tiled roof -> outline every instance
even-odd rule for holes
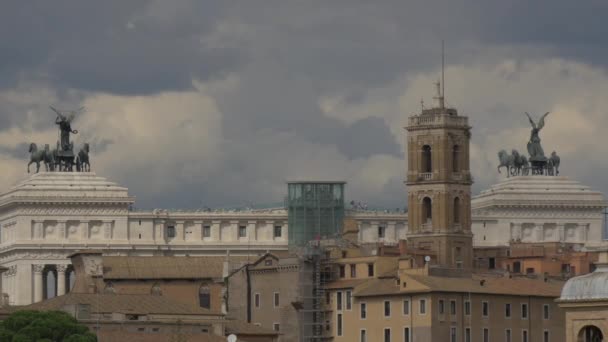
[[[108,280],[127,279],[198,279],[221,278],[223,271],[223,264],[227,257],[222,256],[184,257],[151,256],[149,257],[129,257],[103,256],[104,274],[104,279]],[[228,262],[232,265],[242,262],[247,262],[247,257],[230,257]]]
[[[98,340],[101,341],[124,342],[162,342],[171,341],[196,342],[226,342],[226,338],[221,336],[210,334],[195,334],[155,333],[131,332],[123,330],[111,330],[101,329],[97,332]]]
[[[259,326],[242,321],[236,320],[226,322],[226,334],[247,335],[262,335],[266,336],[271,335],[278,335],[278,333],[271,329],[263,328]]]
[[[136,314],[164,314],[187,315],[219,315],[209,310],[181,303],[163,296],[146,295],[108,294],[98,294],[70,293],[65,295],[53,298],[26,306],[21,307],[26,310],[61,310],[65,305],[87,304],[91,306],[90,313],[113,313]]]
[[[435,276],[415,275],[405,275],[402,280],[408,284],[405,288],[401,284],[397,284],[396,279],[392,278],[382,279],[373,279],[356,287],[353,294],[360,297],[365,296],[392,295],[411,293],[440,292],[458,292],[488,294],[522,296],[559,297],[564,283],[560,281],[550,281],[546,282],[542,280],[522,278],[489,277],[485,276],[475,275],[471,278],[439,277]]]

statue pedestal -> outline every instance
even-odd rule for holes
[[[530,158],[531,170],[531,174],[534,175],[542,175],[546,173],[547,167],[547,158],[545,157],[533,157],[535,158]]]

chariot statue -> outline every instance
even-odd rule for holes
[[[86,172],[90,171],[89,144],[85,143],[77,155],[74,151],[74,144],[70,141],[71,135],[78,134],[78,130],[72,129],[72,122],[78,112],[85,108],[81,108],[75,111],[61,111],[51,106],[51,110],[56,113],[55,123],[59,129],[59,137],[55,148],[51,151],[49,144],[45,144],[43,150],[39,150],[35,143],[31,143],[29,148],[30,158],[27,168],[29,174],[31,164],[36,164],[36,174],[40,169],[40,163],[43,163],[47,172],[51,171],[74,171],[74,167],[78,171]]]
[[[529,154],[529,159],[524,154],[520,155],[518,151],[513,149],[510,155],[505,150],[501,150],[498,154],[499,163],[498,168],[499,174],[502,167],[506,168],[507,172],[507,177],[511,176],[532,174],[535,175],[542,175],[555,176],[559,175],[560,158],[554,150],[549,158],[546,157],[542,146],[539,134],[545,124],[545,120],[549,113],[549,111],[542,115],[538,122],[535,122],[530,114],[525,112],[532,127],[529,140],[527,144],[527,150]]]

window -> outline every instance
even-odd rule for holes
[[[206,224],[203,228],[203,237],[206,238],[211,237],[211,227],[207,225]]]
[[[483,328],[482,339],[483,342],[489,342],[489,329],[487,328]]]
[[[471,304],[468,300],[464,302],[464,307],[465,315],[470,316],[471,314]]]
[[[549,306],[548,304],[544,304],[543,307],[543,319],[547,320],[550,319],[550,315]]]
[[[373,277],[374,275],[374,265],[372,264],[368,264],[368,275],[369,277]]]
[[[152,332],[159,332],[160,330],[160,328],[156,327],[154,328],[152,328]]]
[[[330,292],[326,292],[325,294],[326,300],[326,304],[330,304],[330,298],[331,294]]]
[[[460,149],[458,145],[454,145],[453,147],[452,154],[452,160],[453,172],[460,172],[459,157],[459,151]]]
[[[422,315],[426,314],[426,300],[424,299],[420,299],[419,302],[419,313]]]
[[[511,318],[511,305],[512,304],[509,303],[505,304],[505,318]]]
[[[176,235],[176,231],[175,226],[171,226],[173,225],[167,227],[167,237],[170,238],[174,238]]]
[[[199,288],[199,304],[201,308],[211,309],[210,308],[210,290],[208,286],[206,285],[201,285]]]
[[[535,273],[535,269],[533,268],[526,268],[526,274],[533,274]]]
[[[390,317],[391,315],[391,302],[389,301],[384,301],[384,316],[386,317]]]
[[[258,293],[257,292],[254,296],[254,304],[255,308],[260,308],[260,294]]]
[[[460,222],[460,200],[457,196],[454,200],[454,222],[455,224],[459,224]]]
[[[450,314],[452,315],[456,315],[456,302],[455,300],[451,300],[450,303]]]
[[[484,317],[488,317],[489,315],[489,303],[485,301],[483,302],[482,303],[482,316]]]
[[[403,314],[405,315],[409,315],[410,313],[410,301],[408,300],[403,300]]]
[[[366,319],[366,303],[360,303],[360,319]]]
[[[410,342],[411,340],[411,336],[410,329],[409,327],[405,327],[404,330],[404,342]]]
[[[274,229],[274,238],[278,238],[282,236],[282,226],[275,226]]]
[[[422,149],[422,172],[427,173],[432,172],[432,151],[430,146],[428,145],[424,145]]]
[[[391,329],[389,328],[385,328],[384,331],[384,342],[391,342]]]
[[[522,342],[528,342],[528,331],[524,329],[523,331],[522,329]]]
[[[341,278],[345,278],[345,265],[340,265],[339,268],[339,277]]]
[[[273,303],[274,307],[279,307],[280,301],[280,296],[278,292],[275,292],[274,294]]]
[[[247,236],[247,227],[245,226],[239,226],[238,234],[239,238],[243,238]]]
[[[355,264],[351,264],[350,267],[350,277],[352,278],[356,278],[356,266]]]
[[[528,305],[524,303],[522,303],[521,306],[521,319],[527,319],[528,317]]]
[[[549,332],[548,330],[544,330],[543,333],[543,342],[547,342],[551,341],[549,339]]]
[[[279,330],[280,332],[280,324],[278,323],[273,323],[273,330],[278,332]]]
[[[471,329],[472,328],[469,327],[465,328],[465,342],[471,342]]]
[[[378,229],[378,238],[384,238],[385,236],[385,227],[383,226],[379,226]]]
[[[342,314],[337,314],[337,336],[342,336],[343,332],[342,319]]]
[[[441,298],[438,302],[438,313],[440,314],[444,314],[444,300],[442,299]]]
[[[349,310],[349,312],[352,308],[352,292],[350,291],[346,291],[346,310]]]
[[[336,304],[337,310],[342,310],[342,293],[343,292],[339,291],[337,292],[336,293]]]
[[[431,223],[432,221],[432,202],[430,198],[426,196],[423,200],[423,218],[424,222],[422,223]]]
[[[511,329],[506,329],[505,332],[505,342],[510,342],[512,341],[511,336]]]
[[[361,329],[360,332],[360,342],[367,342],[367,338],[366,331],[365,329]]]
[[[456,342],[457,340],[457,334],[456,327],[451,327],[450,330],[450,342]]]

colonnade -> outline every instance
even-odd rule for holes
[[[59,264],[55,265],[49,264],[33,264],[33,292],[34,298],[33,302],[38,302],[45,299],[63,295],[70,291],[73,284],[73,268],[71,265]],[[52,273],[54,277],[54,289],[48,288],[49,276]]]

